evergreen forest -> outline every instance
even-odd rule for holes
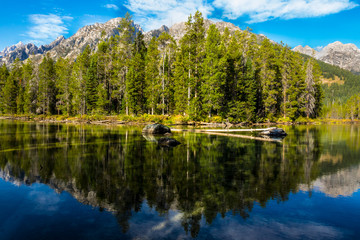
[[[135,31],[131,17],[128,13],[120,22],[119,35],[101,41],[94,52],[87,46],[75,61],[60,58],[55,61],[47,54],[39,65],[29,60],[25,62],[16,61],[9,70],[4,64],[0,69],[0,113],[7,114],[56,115],[72,116],[97,114],[102,115],[180,115],[196,121],[203,121],[219,118],[234,122],[263,122],[280,120],[293,121],[301,117],[316,118],[321,115],[323,108],[323,92],[320,81],[322,73],[318,62],[311,58],[306,59],[283,44],[277,44],[266,38],[261,39],[249,30],[232,32],[227,29],[221,33],[213,24],[206,30],[204,26],[204,20],[200,11],[188,17],[185,35],[177,42],[167,33],[163,33],[157,38],[153,37],[149,43],[145,43],[143,34]]]

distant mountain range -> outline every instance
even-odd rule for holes
[[[77,31],[74,35],[67,39],[62,36],[58,37],[55,41],[48,45],[44,45],[39,47],[32,43],[24,44],[21,42],[15,45],[5,48],[0,54],[0,65],[4,64],[9,65],[14,62],[17,57],[22,61],[23,61],[29,58],[38,64],[41,60],[43,55],[47,53],[54,59],[61,57],[75,59],[88,45],[94,51],[102,38],[102,33],[105,32],[104,39],[106,39],[119,34],[119,25],[121,18],[114,18],[103,24],[97,23],[83,27]],[[143,32],[145,41],[149,42],[153,36],[157,37],[164,32],[168,32],[177,42],[186,33],[186,26],[184,22],[175,24],[170,28],[163,26],[158,29],[146,32],[138,25],[134,23],[135,32]],[[230,23],[224,22],[216,22],[215,24],[222,33],[226,27],[232,32],[241,29]],[[205,28],[208,28],[213,22],[209,20],[205,20]]]
[[[67,39],[61,36],[48,45],[43,45],[39,47],[32,43],[24,44],[21,42],[15,45],[6,48],[0,52],[0,66],[4,63],[9,66],[17,58],[23,61],[29,58],[38,64],[44,54],[49,53],[52,58],[56,59],[60,57],[75,59],[88,45],[94,51],[102,38],[102,32],[105,32],[104,40],[119,34],[119,25],[121,18],[115,18],[103,24],[97,23],[83,27],[77,31],[74,35]],[[293,50],[310,56],[314,56],[317,59],[336,66],[355,72],[360,72],[360,50],[353,44],[343,44],[339,42],[335,42],[325,47],[319,51],[317,51],[308,46],[296,46]],[[184,22],[174,24],[172,27],[163,26],[157,29],[146,32],[138,25],[134,23],[135,32],[143,32],[145,41],[149,42],[153,36],[158,37],[162,32],[167,32],[178,42],[186,31],[186,26]],[[231,23],[225,22],[215,22],[205,19],[204,23],[206,30],[211,24],[215,23],[217,27],[222,33],[227,26],[231,33],[241,29]],[[259,40],[266,37],[263,35],[258,35]]]
[[[297,46],[292,50],[294,51],[314,57],[319,60],[342,68],[353,72],[360,73],[360,49],[357,48],[356,45],[350,43],[348,44],[344,44],[338,41],[333,43],[332,43],[323,48],[318,51],[308,46],[302,47],[304,46]]]

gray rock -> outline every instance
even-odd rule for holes
[[[146,126],[145,126],[143,130],[142,131],[143,133],[152,134],[162,134],[171,133],[171,132],[170,128],[161,124],[151,124]]]
[[[264,135],[272,137],[282,137],[287,135],[287,134],[283,129],[279,128],[272,128],[274,129],[267,130],[260,133],[262,135]]]

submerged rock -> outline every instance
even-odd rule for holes
[[[160,138],[158,141],[158,145],[162,147],[175,147],[181,144],[180,142],[175,139],[171,138]]]
[[[275,128],[271,129],[264,131],[259,134],[264,135],[271,137],[283,137],[287,136],[287,134],[283,129],[279,128]]]
[[[143,133],[152,134],[162,134],[171,133],[171,132],[170,128],[161,124],[151,124],[146,126],[145,126],[143,130],[142,131]]]
[[[145,139],[150,142],[154,142],[157,143],[158,141],[154,135],[150,134],[142,133],[144,134],[142,134]]]

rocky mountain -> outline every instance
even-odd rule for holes
[[[103,24],[97,23],[86,26],[78,30],[74,35],[67,39],[62,36],[59,37],[50,44],[38,47],[31,43],[25,45],[21,43],[4,49],[1,53],[3,57],[0,60],[0,65],[4,63],[8,65],[14,62],[17,57],[22,61],[29,58],[36,62],[40,62],[44,54],[49,53],[53,59],[57,59],[60,57],[74,59],[84,50],[87,45],[94,51],[102,37],[103,32],[106,34],[102,38],[106,39],[119,34],[119,29],[120,18],[115,18]],[[143,31],[137,24],[134,25],[136,32]]]
[[[301,46],[298,46],[294,48],[293,47],[293,51],[301,53],[307,55],[312,56],[316,54],[317,52],[312,48],[308,46],[302,47],[304,46],[299,45]]]
[[[154,30],[150,30],[149,32],[144,33],[144,38],[145,42],[150,42],[150,41],[152,37],[156,37],[156,38],[160,36],[163,32],[165,32],[169,33],[169,28],[166,26],[164,25],[162,26],[158,29]]]
[[[43,45],[39,47],[32,43],[24,44],[21,41],[17,44],[10,47],[5,48],[0,54],[1,58],[0,59],[0,64],[1,66],[4,62],[7,66],[8,65],[14,62],[17,58],[22,61],[28,59],[30,56],[35,55],[41,55],[51,50],[65,40],[65,39],[62,35],[55,40],[51,43],[47,45]]]
[[[241,30],[240,28],[231,23],[225,22],[214,22],[210,20],[206,19],[204,21],[204,25],[205,29],[208,29],[209,28],[211,24],[215,24],[221,33],[223,33],[226,27],[228,28],[231,33],[235,32],[237,30]],[[185,22],[181,22],[173,25],[169,30],[169,34],[173,37],[175,41],[179,41],[184,35],[186,32],[186,24]]]
[[[20,48],[24,46],[24,45],[20,40],[20,42],[12,46],[8,47],[7,47],[2,51],[0,53],[0,57],[5,57],[11,52],[18,48]]]
[[[45,53],[49,53],[53,59],[57,59],[60,57],[75,59],[88,45],[93,50],[95,50],[98,44],[102,39],[106,39],[119,34],[119,25],[121,18],[115,18],[103,24],[99,23],[86,26],[78,30],[74,35],[67,39],[62,36],[58,37],[55,41],[48,45],[38,47],[31,43],[25,45],[21,43],[5,49],[0,56],[4,56],[0,60],[0,64],[4,63],[8,65],[14,62],[17,57],[21,60],[25,60],[30,57],[34,62],[39,63]],[[186,26],[185,22],[175,24],[169,28],[164,25],[158,29],[147,32],[144,32],[139,25],[134,24],[135,32],[141,31],[144,35],[145,41],[149,42],[153,36],[158,37],[161,33],[166,32],[170,34],[177,42],[183,37],[186,31]],[[226,22],[212,22],[211,20],[205,19],[204,21],[205,29],[208,29],[211,24],[215,24],[220,31],[220,32],[224,32],[225,28],[228,28],[231,33],[241,29],[235,26],[234,24]],[[266,37],[259,35],[259,39]],[[101,35],[104,31],[105,35]]]
[[[298,46],[293,49],[293,51],[296,51],[306,55],[313,56],[317,59],[322,61],[342,68],[350,71],[360,73],[360,49],[357,48],[356,45],[350,43],[348,44],[344,44],[338,41],[333,43],[332,43],[323,48],[319,51],[317,51],[308,46],[302,47],[303,46]]]
[[[74,35],[69,38],[62,41],[57,45],[50,50],[48,52],[53,59],[57,59],[60,57],[74,59],[88,46],[89,46],[91,50],[95,50],[99,42],[103,39],[107,39],[111,37],[119,34],[119,25],[121,18],[115,18],[103,24],[97,23],[86,26],[78,30]],[[41,61],[42,55],[40,54],[31,57],[33,61],[37,62]],[[139,25],[134,24],[135,32],[143,31]]]

